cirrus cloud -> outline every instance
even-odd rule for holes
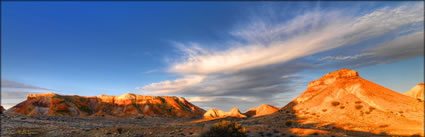
[[[424,13],[423,3],[416,5],[403,5],[396,7],[381,8],[362,15],[354,15],[341,11],[324,11],[308,12],[285,22],[268,22],[260,19],[254,21],[250,24],[237,27],[237,30],[230,31],[237,39],[232,41],[244,40],[232,45],[227,45],[228,49],[207,49],[208,44],[190,43],[175,43],[183,53],[183,57],[170,65],[168,72],[180,75],[183,77],[170,81],[164,81],[138,87],[143,93],[160,94],[176,94],[188,97],[198,105],[208,108],[213,107],[218,107],[226,109],[233,107],[222,104],[232,104],[245,109],[256,106],[259,102],[272,104],[280,106],[290,101],[295,95],[291,97],[285,97],[286,102],[275,102],[281,100],[276,98],[285,93],[294,91],[297,78],[303,77],[296,74],[307,69],[318,68],[328,63],[329,60],[353,60],[358,61],[367,58],[369,62],[373,61],[378,62],[386,58],[392,61],[409,58],[424,53],[414,50],[423,49],[423,32],[418,32],[418,27],[423,29]],[[358,54],[350,56],[343,56],[339,54],[323,57],[318,60],[308,60],[306,57],[330,51],[343,47],[349,47],[365,41],[381,38],[392,32],[399,32],[405,30],[412,30],[407,35],[399,36],[365,52],[358,50]],[[404,46],[411,48],[404,52],[395,52]],[[342,62],[338,65],[347,65]],[[257,102],[252,102],[248,100],[256,100]]]

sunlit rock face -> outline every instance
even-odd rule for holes
[[[424,135],[424,106],[423,101],[410,97],[401,94],[364,79],[360,77],[357,71],[348,69],[344,69],[329,73],[318,79],[309,83],[308,89],[278,112],[279,115],[284,115],[289,112],[295,114],[297,118],[302,119],[302,123],[319,123],[319,125],[338,125],[347,130],[352,130],[379,134],[382,132],[392,135],[413,135],[417,134]]]
[[[79,116],[83,117],[90,116],[117,117],[147,116],[166,117],[200,117],[206,111],[192,104],[181,97],[161,96],[144,96],[127,93],[119,96],[113,96],[103,95],[86,97],[73,95],[72,96],[55,94],[53,93],[48,93],[46,94],[32,94],[28,95],[26,100],[11,108],[8,113],[13,113],[25,115],[35,115],[58,116]]]
[[[278,108],[268,104],[262,104],[262,105],[250,109],[246,112],[243,114],[249,117],[255,117],[267,115],[272,114],[278,111],[280,109]]]
[[[408,91],[404,93],[404,95],[412,97],[417,99],[424,100],[424,83],[421,83],[417,85]]]
[[[221,110],[215,109],[210,109],[206,112],[204,113],[203,118],[205,119],[209,119],[224,118],[229,117],[242,118],[246,118],[246,116],[242,114],[241,113],[237,107],[233,108],[228,112],[225,112]]]

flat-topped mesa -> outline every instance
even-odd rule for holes
[[[188,101],[181,97],[165,96],[145,96],[128,93],[118,96],[103,95],[95,96],[86,96],[88,97],[73,95],[61,95],[53,93],[48,93],[44,94],[29,94],[26,100],[11,108],[10,112],[19,114],[28,115],[71,116],[104,116],[117,117],[140,116],[176,117],[200,117],[206,111],[188,102]]]
[[[331,72],[316,80],[309,83],[308,86],[309,87],[315,86],[318,85],[326,85],[331,83],[338,79],[353,79],[360,78],[360,77],[357,71],[345,68],[340,70],[339,70],[332,72]]]
[[[343,69],[329,73],[323,76],[323,78],[355,78],[359,77],[359,75],[357,71],[345,68],[343,68]]]

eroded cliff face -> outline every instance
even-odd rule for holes
[[[357,71],[348,69],[343,69],[329,73],[318,79],[309,83],[308,88],[294,100],[279,111],[280,115],[285,115],[285,112],[294,112],[297,118],[303,119],[303,123],[308,123],[335,124],[342,125],[344,129],[370,132],[379,134],[381,131],[391,135],[408,135],[419,134],[424,135],[423,129],[424,125],[424,102],[401,94],[364,79],[360,77]]]
[[[50,93],[44,94],[32,94],[28,95],[26,100],[13,107],[9,111],[9,113],[14,113],[26,115],[35,115],[58,116],[79,116],[83,117],[90,116],[117,117],[147,116],[166,117],[201,117],[205,111],[189,102],[182,97],[160,96],[146,96],[131,94],[127,93],[119,96],[113,96],[103,95],[86,97],[73,95],[69,96]]]

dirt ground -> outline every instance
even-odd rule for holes
[[[64,117],[37,116],[7,115],[1,114],[1,137],[25,137],[29,136],[42,137],[81,137],[85,136],[106,137],[110,137],[114,136],[121,137],[195,137],[208,130],[209,127],[216,122],[220,121],[220,119],[199,122],[199,119],[191,118],[182,119],[172,118],[143,117],[125,118],[110,118],[96,117],[86,118]],[[281,126],[271,126],[262,122],[254,122],[257,121],[261,121],[261,118],[253,119],[246,119],[226,118],[226,120],[236,121],[246,127],[248,137],[284,137],[307,136],[324,136],[328,137],[347,136],[387,136],[385,135],[377,135],[339,130],[334,128],[319,129],[298,125],[294,123],[290,124],[286,123]]]

